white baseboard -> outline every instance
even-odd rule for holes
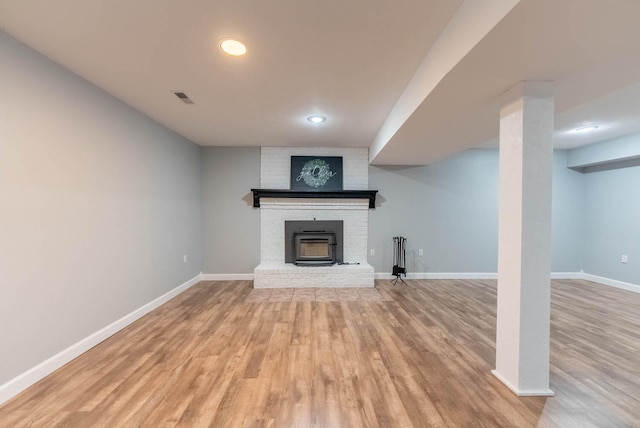
[[[514,386],[508,381],[496,370],[491,370],[491,373],[513,392],[518,396],[545,396],[550,397],[556,394],[550,389],[527,389],[525,390],[519,389]]]
[[[640,285],[633,284],[615,280],[590,274],[586,273],[582,273],[582,279],[613,287],[633,292],[640,293]]]
[[[489,272],[485,273],[445,273],[417,272],[407,273],[406,277],[402,276],[403,279],[496,279],[498,274]],[[385,273],[377,272],[373,275],[375,279],[388,279],[390,280],[396,278],[390,273]]]
[[[498,279],[498,274],[493,272],[473,273],[437,273],[417,272],[415,273],[408,273],[405,279]],[[580,272],[553,272],[550,277],[553,279],[584,279],[584,273]],[[376,279],[393,279],[396,277],[389,273],[382,273],[378,272],[374,274]]]
[[[497,279],[498,274],[492,272],[470,273],[446,273],[414,272],[402,277],[405,279]],[[254,274],[202,274],[200,279],[204,281],[231,280],[254,280]],[[583,273],[579,272],[560,272],[551,274],[551,279],[583,279]],[[377,272],[373,274],[375,279],[388,279],[390,280],[396,278],[391,273]]]
[[[582,279],[609,286],[634,292],[640,293],[640,285],[623,282],[582,272],[551,272],[550,279]],[[497,279],[498,273],[437,273],[417,272],[415,273],[408,273],[404,279]],[[374,279],[386,279],[390,280],[396,278],[390,273],[375,272]]]
[[[201,280],[206,281],[229,280],[254,280],[254,274],[201,274]]]
[[[69,347],[0,386],[0,404],[4,403],[51,373],[137,320],[189,288],[201,280],[200,274],[150,302]]]
[[[583,279],[584,274],[582,273],[584,272],[552,272],[551,275],[551,279]]]

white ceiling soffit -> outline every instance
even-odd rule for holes
[[[440,82],[456,65],[520,0],[466,0],[443,30],[389,114],[375,138],[370,147],[370,158],[374,159],[394,135]]]
[[[628,119],[638,108],[637,98],[629,97],[624,87],[633,91],[640,77],[640,28],[637,24],[640,13],[640,1],[618,0],[604,1],[596,0],[566,1],[548,0],[522,0],[441,80],[418,107],[377,153],[372,153],[372,164],[428,164],[497,136],[499,125],[499,97],[521,80],[555,80],[557,126],[556,140],[567,147],[584,144],[568,133],[559,135],[574,123],[579,124],[594,118],[606,117],[598,106],[617,106]],[[596,140],[612,138],[626,133],[640,131],[638,120],[629,119],[625,130],[611,126],[608,135],[603,127]],[[573,140],[562,141],[563,136]]]
[[[368,147],[391,109],[442,30],[459,8],[463,0],[350,0],[321,2],[281,0],[258,1],[90,0],[0,0],[0,27],[9,34],[199,145],[307,146]],[[243,57],[230,57],[217,49],[220,39],[234,37],[245,42],[249,52]],[[306,117],[318,113],[328,119],[321,126],[311,127]],[[181,91],[195,103],[187,106],[173,94]]]
[[[554,148],[559,149],[570,149],[580,146],[613,139],[631,134],[640,133],[640,83],[636,83],[605,95],[587,103],[582,104],[556,115],[555,121]],[[588,133],[576,132],[576,129],[594,124],[597,128]],[[628,70],[623,64],[618,64],[624,70]],[[640,72],[637,67],[635,72]]]

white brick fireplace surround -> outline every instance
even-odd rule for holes
[[[357,287],[374,287],[374,269],[367,261],[368,217],[369,205],[367,199],[263,198],[260,203],[261,262],[254,270],[254,288]],[[305,220],[310,221],[315,220],[343,220],[343,238],[344,261],[355,264],[311,267],[285,263],[285,220]],[[261,152],[261,189],[289,189],[290,169],[290,156],[343,156],[343,190],[368,190],[368,149],[314,148],[284,148],[262,147]]]

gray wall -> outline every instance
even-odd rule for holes
[[[567,168],[568,151],[554,151],[552,206],[551,272],[581,272],[583,264],[584,232],[585,225],[584,210],[584,199],[585,185],[582,174]]]
[[[410,272],[452,272],[456,273],[479,272],[495,273],[497,269],[498,181],[498,150],[469,150],[430,166],[369,166],[369,188],[379,190],[378,207],[370,212],[369,248],[376,249],[376,255],[368,259],[378,272],[391,272],[392,236],[402,235],[408,238],[408,267]],[[259,210],[251,207],[250,188],[259,186],[260,150],[255,148],[202,147],[203,272],[211,274],[250,274],[259,262]],[[552,240],[552,271],[557,272],[579,272],[582,268],[584,189],[583,175],[566,167],[566,151],[554,152]],[[424,256],[418,256],[418,248],[424,249]]]
[[[206,274],[226,274],[253,273],[253,269],[260,263],[260,247],[259,208],[252,208],[252,196],[250,188],[260,188],[260,147],[239,148],[219,147],[204,147],[202,151],[202,172],[203,264],[202,271]]]
[[[409,272],[497,272],[497,214],[498,156],[495,150],[471,150],[427,166],[371,166],[369,170],[369,188],[379,190],[378,208],[370,211],[369,223],[369,248],[375,249],[376,255],[368,257],[377,272],[390,272],[392,265],[392,236],[403,236],[407,238],[407,265]],[[424,257],[418,256],[418,248],[424,249]]]
[[[200,152],[198,147],[68,71],[0,32],[0,183],[0,385],[197,275],[201,266]],[[189,262],[182,263],[186,253]]]
[[[586,273],[633,284],[640,285],[640,165],[634,167],[606,170],[584,174],[585,188],[585,205],[584,210],[585,226],[584,269]],[[628,255],[628,264],[621,263],[622,254]]]
[[[498,150],[468,150],[437,163],[426,166],[385,167],[370,166],[369,188],[379,190],[379,206],[370,212],[369,249],[374,248],[377,255],[369,257],[369,263],[375,267],[376,272],[390,272],[392,265],[393,236],[401,235],[407,238],[407,265],[409,272],[495,273],[497,268],[498,200]],[[578,272],[581,268],[583,182],[581,174],[566,168],[566,151],[554,152],[552,240],[552,272]],[[418,256],[418,248],[424,249],[424,256]]]

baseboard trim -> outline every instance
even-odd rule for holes
[[[633,292],[640,293],[640,285],[620,281],[594,275],[583,272],[553,272],[549,275],[551,279],[581,279]],[[408,273],[404,279],[497,279],[498,273],[437,273],[417,272],[415,273]],[[375,272],[373,278],[381,280],[391,280],[395,278],[391,273]]]
[[[583,279],[583,272],[552,272],[550,277],[552,278],[550,279]]]
[[[494,272],[468,273],[441,273],[419,272],[414,273],[408,273],[405,279],[498,279],[498,274]],[[550,276],[551,279],[584,279],[584,274],[581,272],[553,272]],[[389,273],[376,272],[374,275],[375,279],[393,279],[396,277]]]
[[[194,285],[201,280],[201,274],[193,278],[119,319],[44,361],[0,386],[0,404],[4,403],[43,378],[111,336]]]
[[[582,273],[581,279],[587,280],[593,282],[633,292],[640,293],[640,285],[633,284],[598,276],[586,273]]]
[[[491,370],[492,374],[513,392],[518,396],[544,396],[551,397],[556,394],[550,389],[542,389],[520,390],[514,386],[495,370]]]
[[[485,273],[442,273],[420,272],[415,272],[413,273],[407,273],[406,277],[402,276],[403,279],[496,279],[498,274],[489,272]],[[388,279],[390,280],[396,278],[390,273],[374,272],[374,279]]]
[[[254,280],[254,274],[201,274],[201,280],[206,281],[229,280]]]

